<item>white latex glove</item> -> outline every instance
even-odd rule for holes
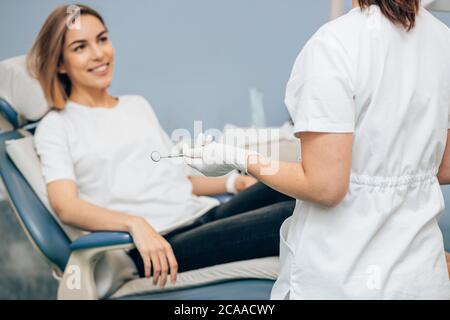
[[[204,174],[206,176],[222,176],[228,174],[230,171],[237,170],[241,173],[247,173],[247,162],[249,154],[259,154],[256,152],[247,150],[229,145],[213,142],[210,136],[206,137],[202,134],[200,134],[193,149],[186,145],[183,146],[184,161],[190,166]]]

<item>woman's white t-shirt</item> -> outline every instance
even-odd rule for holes
[[[111,210],[142,216],[158,231],[163,233],[194,220],[219,203],[216,199],[192,195],[192,184],[188,178],[189,170],[182,162],[163,158],[160,162],[151,161],[150,154],[155,150],[167,155],[174,145],[160,125],[150,105],[142,96],[120,96],[118,105],[112,108],[88,107],[69,101],[64,110],[49,112],[40,123],[35,134],[35,145],[42,164],[42,172],[46,183],[61,179],[69,179],[76,182],[80,199]]]

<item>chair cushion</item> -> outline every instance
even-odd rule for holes
[[[117,298],[130,295],[155,293],[197,287],[208,284],[222,282],[229,280],[244,279],[259,279],[274,280],[277,278],[279,263],[279,257],[268,257],[262,258],[233,262],[180,273],[177,278],[177,282],[173,285],[168,282],[166,288],[162,289],[158,286],[153,285],[153,282],[146,278],[141,278],[130,281],[123,285],[111,298]]]
[[[25,119],[34,121],[43,117],[50,108],[49,107],[39,82],[28,73],[26,65],[25,56],[23,55],[17,57],[11,58],[0,62],[0,97],[4,98],[14,109],[17,113],[25,118]]]
[[[10,140],[6,142],[6,149],[9,156],[18,169],[22,174],[30,185],[46,208],[50,212],[72,241],[76,239],[80,236],[87,233],[80,230],[64,224],[60,221],[50,205],[48,198],[46,186],[41,173],[40,161],[35,151],[34,147],[33,136],[28,136],[21,139]]]

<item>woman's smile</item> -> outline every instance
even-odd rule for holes
[[[99,77],[105,76],[109,73],[110,67],[110,63],[108,62],[99,65],[89,69],[87,71],[96,76],[101,76]]]

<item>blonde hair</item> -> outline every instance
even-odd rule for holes
[[[27,55],[27,64],[28,70],[32,76],[36,78],[40,83],[47,101],[49,105],[57,109],[64,109],[71,92],[71,83],[69,78],[66,74],[58,73],[59,65],[65,60],[63,55],[65,36],[70,24],[75,17],[71,14],[70,7],[74,5],[64,5],[58,7],[48,16],[41,29],[31,49]],[[104,21],[100,14],[95,10],[85,5],[77,4],[80,15],[91,15],[97,18],[105,25]]]

